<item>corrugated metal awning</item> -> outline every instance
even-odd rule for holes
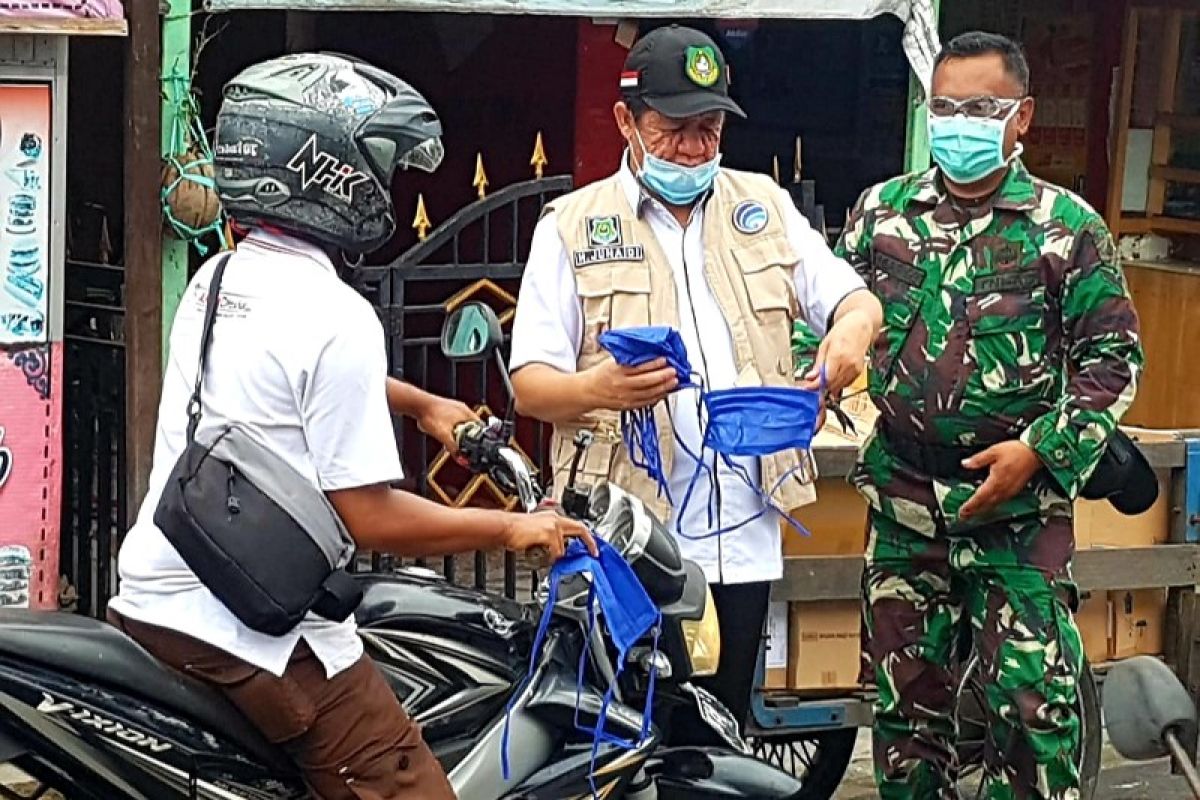
[[[670,17],[725,18],[864,19],[884,14],[893,14],[905,22],[904,49],[914,71],[928,91],[932,71],[932,63],[939,45],[932,0],[206,0],[207,7],[213,11],[260,9],[320,11],[404,11],[413,12],[565,15],[608,19]]]

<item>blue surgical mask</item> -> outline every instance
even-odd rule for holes
[[[699,386],[692,379],[693,373],[685,347],[678,331],[668,326],[639,326],[603,331],[599,337],[599,344],[608,351],[620,366],[635,367],[662,356],[676,371],[680,388]],[[671,502],[667,475],[660,450],[658,429],[652,408],[621,411],[621,426],[627,451],[634,466],[644,470],[657,484],[659,497],[665,495]]]
[[[997,119],[979,119],[956,113],[948,117],[929,116],[928,125],[931,157],[949,179],[958,184],[969,184],[981,180],[1003,168],[1021,153],[1021,145],[1017,146],[1012,155],[1005,157],[1003,150],[1006,126],[1020,106],[1015,106],[1005,117]]]
[[[764,456],[788,450],[808,450],[814,437],[824,394],[825,375],[822,367],[820,391],[788,386],[750,386],[706,391],[703,400],[707,417],[703,437],[703,450],[718,453],[721,461],[764,501],[761,510],[748,518],[698,535],[682,530],[682,513],[676,518],[676,534],[684,539],[701,540],[728,533],[756,520],[772,507],[800,533],[807,535],[807,530],[791,516],[788,509],[779,508],[772,497],[776,489],[800,467],[794,468],[780,478],[776,485],[763,490],[734,457]],[[711,471],[705,462],[698,460],[682,505],[688,506],[700,474]]]
[[[575,720],[576,728],[593,736],[591,777],[594,781],[595,761],[601,742],[632,750],[641,745],[650,734],[657,670],[650,668],[640,734],[637,740],[625,740],[605,730],[608,708],[613,700],[615,689],[634,645],[647,636],[652,637],[653,654],[658,653],[658,635],[662,620],[661,613],[626,559],[604,539],[596,536],[597,556],[593,558],[579,540],[569,541],[564,556],[551,567],[548,582],[548,593],[532,650],[529,668],[522,684],[535,674],[545,637],[557,603],[559,584],[570,575],[587,574],[591,578],[587,605],[589,612],[589,627],[579,665],[577,690],[582,689],[595,620],[596,605],[605,619],[610,639],[617,652],[616,673],[603,698],[595,726],[590,727],[580,722],[578,693]],[[505,780],[509,780],[508,746],[511,711],[522,690],[519,686],[511,697],[506,712],[501,750],[502,772]]]
[[[719,152],[714,159],[694,167],[686,167],[657,157],[650,153],[641,138],[640,133],[634,130],[642,149],[642,164],[636,175],[646,187],[667,202],[677,206],[687,206],[711,188],[719,171],[721,156]]]

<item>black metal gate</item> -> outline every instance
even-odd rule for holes
[[[60,559],[60,571],[68,583],[59,599],[64,607],[92,615],[101,615],[116,587],[116,554],[126,520],[125,396],[125,351],[123,339],[123,270],[120,266],[69,260],[66,266],[69,277],[65,304],[63,394],[63,450],[64,456]]]
[[[508,402],[500,377],[492,363],[452,366],[439,351],[439,333],[447,313],[471,299],[486,302],[496,310],[508,334],[533,229],[546,202],[572,189],[571,176],[553,176],[510,185],[461,209],[419,243],[387,266],[360,270],[359,286],[378,309],[387,334],[390,373],[428,391],[461,400],[482,414],[503,415]],[[397,441],[407,477],[406,488],[449,505],[513,508],[516,502],[486,477],[471,476],[409,421],[397,422]],[[467,566],[460,557],[448,556],[435,565],[418,558],[414,564],[441,570],[448,580],[517,597],[520,583],[532,587],[517,577],[526,571],[512,553],[477,553]],[[517,420],[517,444],[536,464],[543,465],[550,430],[530,420]],[[398,559],[373,554],[369,568],[385,571],[400,563]]]

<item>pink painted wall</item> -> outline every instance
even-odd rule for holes
[[[62,475],[61,426],[62,342],[17,349],[0,349],[0,486],[0,607],[57,608]]]
[[[120,0],[0,0],[0,16],[6,16],[26,18],[81,18],[122,19],[124,14]]]

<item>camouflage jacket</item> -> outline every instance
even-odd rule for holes
[[[991,205],[970,216],[950,202],[936,170],[896,178],[867,190],[859,200],[834,251],[858,269],[884,305],[884,325],[871,354],[869,389],[883,421],[900,436],[936,445],[979,447],[1018,438],[1034,449],[1046,468],[1029,488],[977,523],[1022,515],[1075,497],[1099,460],[1106,439],[1132,401],[1144,359],[1137,320],[1111,236],[1101,217],[1073,193],[1032,177],[1019,160],[1014,162]],[[939,512],[949,527],[955,527],[958,508],[975,491],[975,483],[934,481],[933,493],[897,476],[898,461],[878,434],[865,444],[853,479],[876,509],[908,525],[933,532]]]

